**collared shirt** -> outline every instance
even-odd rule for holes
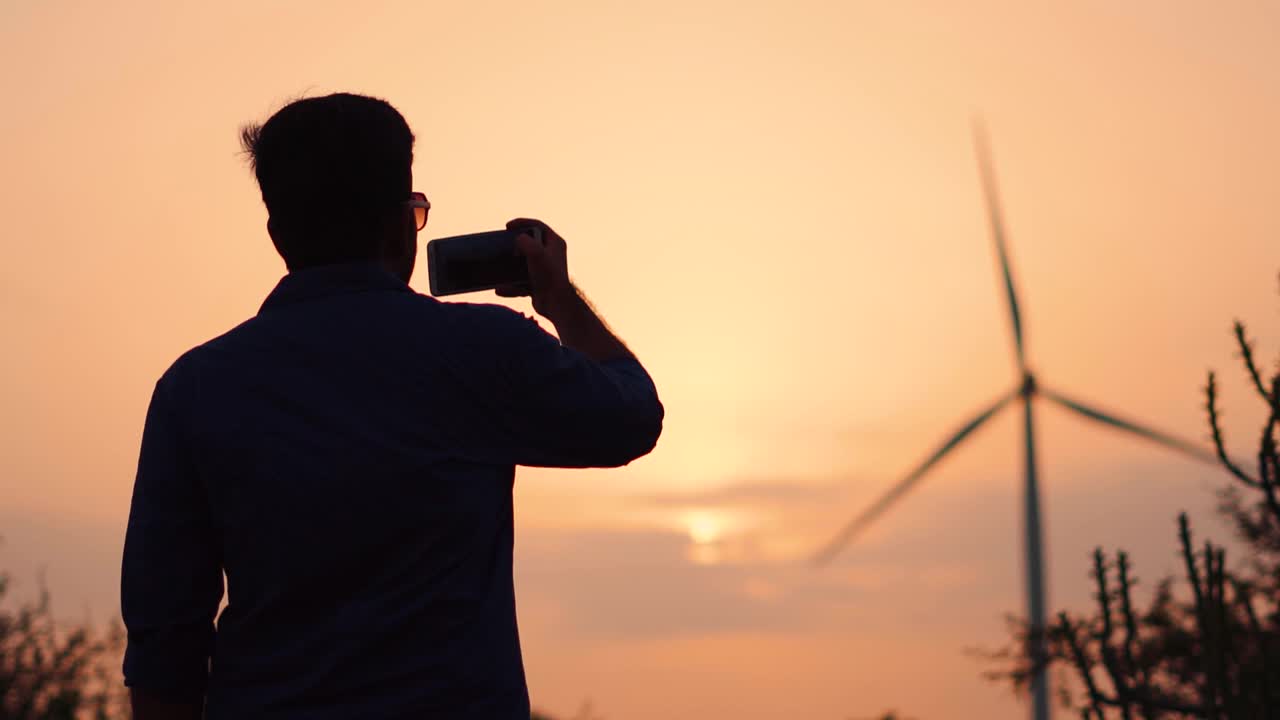
[[[129,639],[124,664],[125,684],[167,698],[205,697],[208,720],[462,717],[528,720],[529,703],[518,638],[512,574],[514,466],[606,467],[623,465],[651,450],[661,431],[663,409],[648,373],[633,359],[596,362],[563,345],[531,319],[500,305],[437,302],[370,263],[306,269],[284,276],[253,319],[181,356],[157,382],[146,419],[124,550],[121,601]],[[227,603],[219,615],[225,574]]]

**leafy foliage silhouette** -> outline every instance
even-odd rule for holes
[[[126,692],[119,678],[119,660],[123,653],[124,633],[119,623],[112,623],[104,634],[85,624],[62,627],[53,619],[48,591],[41,579],[39,599],[18,605],[15,609],[0,607],[0,720],[110,720],[127,717]],[[0,601],[4,600],[10,588],[10,577],[0,573]]]

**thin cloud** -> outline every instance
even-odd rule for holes
[[[983,605],[989,599],[978,581],[988,570],[949,557],[907,564],[878,561],[818,570],[807,564],[754,563],[747,560],[700,565],[690,559],[691,540],[679,533],[651,531],[536,531],[524,533],[517,546],[516,576],[523,608],[550,608],[553,612],[522,615],[522,621],[553,627],[555,634],[583,639],[618,640],[711,635],[740,632],[783,633],[809,632],[883,611],[889,603],[896,608],[918,605],[922,613],[938,613],[943,605]],[[939,588],[950,591],[946,599],[939,598]]]
[[[797,478],[793,481],[776,480],[752,481],[733,483],[710,489],[688,492],[652,494],[641,497],[642,502],[659,507],[683,507],[706,506],[734,507],[768,505],[809,505],[823,503],[842,498],[848,494],[846,486],[828,482],[818,484]],[[856,480],[850,479],[847,485],[855,484]]]

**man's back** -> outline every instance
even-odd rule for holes
[[[515,464],[577,467],[622,465],[651,449],[661,429],[662,410],[648,375],[632,357],[596,362],[560,344],[529,319],[500,306],[443,304],[418,294],[372,263],[324,266],[293,273],[280,283],[256,318],[183,356],[158,383],[148,418],[126,545],[122,600],[131,638],[125,668],[129,682],[181,697],[204,681],[200,657],[212,657],[207,677],[207,718],[382,718],[449,716],[527,719],[529,709],[517,634],[512,576],[512,487]],[[225,568],[228,602],[213,632],[208,623],[221,598]]]

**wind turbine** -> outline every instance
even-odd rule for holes
[[[908,474],[844,527],[814,558],[817,563],[824,564],[910,490],[936,465],[971,434],[1007,406],[1019,402],[1023,406],[1025,453],[1024,514],[1026,591],[1027,611],[1030,622],[1030,655],[1040,669],[1032,677],[1032,717],[1036,720],[1047,720],[1049,716],[1049,688],[1043,662],[1046,656],[1044,633],[1045,627],[1044,558],[1033,415],[1033,399],[1041,397],[1074,413],[1117,430],[1141,437],[1200,460],[1217,463],[1214,454],[1192,443],[1092,407],[1039,384],[1026,362],[1022,321],[1006,245],[1006,237],[987,140],[981,124],[975,123],[974,140],[989,221],[1009,307],[1016,365],[1020,376],[1015,387],[984,408],[952,434]]]

